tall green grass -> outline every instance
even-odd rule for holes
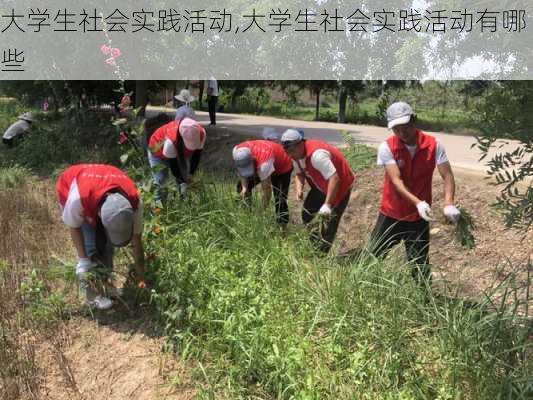
[[[414,283],[406,265],[394,259],[382,263],[364,254],[349,262],[340,263],[333,256],[323,257],[314,254],[303,231],[297,229],[284,237],[275,226],[272,214],[248,210],[236,204],[232,186],[227,183],[214,183],[206,186],[187,201],[155,216],[149,223],[149,251],[158,255],[151,272],[156,282],[153,301],[173,348],[184,358],[198,363],[198,381],[203,383],[201,394],[207,398],[358,399],[526,399],[533,395],[531,361],[526,356],[528,329],[511,309],[492,310],[489,302],[472,306],[461,301],[434,296]],[[158,236],[150,229],[156,226],[162,227]]]

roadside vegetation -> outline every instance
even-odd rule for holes
[[[363,250],[351,258],[324,257],[314,254],[302,227],[295,226],[286,235],[277,229],[269,212],[251,211],[239,203],[230,170],[204,170],[190,196],[182,202],[174,192],[166,209],[151,208],[150,172],[137,149],[126,151],[116,143],[120,129],[97,115],[70,114],[41,117],[41,126],[13,151],[0,150],[0,203],[13,205],[1,208],[0,223],[3,238],[0,261],[0,357],[2,385],[38,399],[41,373],[34,360],[43,340],[57,345],[57,363],[61,363],[61,323],[80,306],[76,303],[73,267],[64,237],[58,234],[63,227],[51,218],[54,207],[53,177],[68,163],[84,161],[119,163],[122,155],[123,166],[139,183],[147,206],[145,228],[146,250],[148,255],[150,292],[144,293],[167,340],[167,348],[192,367],[198,399],[231,398],[306,399],[530,399],[533,395],[531,347],[532,323],[519,309],[524,300],[515,298],[505,280],[479,303],[446,297],[414,283],[403,261],[392,257],[381,263]],[[356,171],[373,166],[374,152],[364,146],[351,145],[344,151]],[[20,111],[16,106],[0,104],[0,129]],[[134,308],[139,299],[136,291],[126,300]],[[72,378],[67,363],[63,369],[66,383]],[[492,296],[507,299],[494,306]],[[138,125],[132,125],[131,136],[138,136]],[[122,263],[127,265],[128,255],[122,254]]]

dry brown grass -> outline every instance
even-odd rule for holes
[[[59,254],[64,251],[66,237],[63,229],[57,229],[58,221],[52,212],[55,201],[50,186],[29,177],[14,185],[4,184],[0,191],[0,259],[0,356],[0,392],[6,400],[20,398],[39,399],[42,377],[36,360],[37,356],[38,341],[46,336],[51,337],[55,336],[55,325],[24,318],[28,305],[28,300],[20,290],[21,284],[28,277],[29,271],[45,267],[53,254]],[[50,288],[43,282],[46,291]]]

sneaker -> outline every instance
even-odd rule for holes
[[[107,310],[111,308],[113,304],[112,300],[106,297],[100,296],[96,296],[94,299],[90,300],[86,300],[86,306],[87,304],[90,308],[94,308],[100,310]]]

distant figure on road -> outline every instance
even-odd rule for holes
[[[195,112],[189,105],[196,99],[191,95],[190,91],[186,89],[182,89],[179,94],[174,97],[178,103],[178,107],[176,111],[175,120],[180,120],[186,117],[193,119],[196,119]]]
[[[289,223],[288,198],[288,192],[291,180],[291,176],[293,168],[291,159],[286,154],[281,145],[270,141],[262,140],[252,140],[241,143],[234,147],[233,152],[233,157],[240,179],[237,189],[243,199],[250,205],[253,187],[261,183],[263,204],[265,209],[269,206],[272,193],[274,194],[274,199],[277,223],[284,227]]]
[[[187,192],[187,188],[191,180],[199,165],[206,138],[206,133],[204,128],[196,121],[190,118],[186,118],[176,121],[172,121],[163,125],[158,128],[150,135],[148,143],[148,158],[150,165],[154,170],[154,183],[156,187],[156,201],[160,202],[164,201],[166,197],[166,193],[163,187],[168,176],[168,170],[169,168],[176,180],[181,196],[185,197]],[[149,119],[144,123],[150,125]]]
[[[408,103],[398,102],[391,105],[387,111],[388,128],[393,130],[394,134],[381,144],[378,151],[378,164],[385,167],[385,177],[379,215],[371,239],[371,249],[376,256],[385,256],[393,246],[404,240],[407,257],[413,265],[412,274],[415,279],[430,278],[429,253],[429,221],[433,220],[431,208],[432,198],[432,178],[436,167],[444,181],[444,216],[454,224],[459,220],[460,212],[454,205],[455,185],[454,176],[444,148],[440,142],[416,128],[416,117]]]
[[[14,146],[15,142],[21,139],[25,134],[29,132],[31,127],[35,120],[34,115],[30,112],[26,112],[18,117],[16,122],[10,125],[4,133],[3,136],[3,144],[10,148]]]
[[[99,309],[109,309],[112,305],[111,297],[117,294],[116,289],[109,284],[108,277],[105,281],[107,291],[91,286],[88,277],[89,272],[100,264],[112,271],[114,247],[123,247],[132,242],[136,274],[140,287],[144,286],[145,263],[142,242],[143,216],[143,206],[134,182],[118,168],[109,165],[97,164],[80,164],[69,167],[58,177],[56,190],[62,213],[62,220],[70,229],[70,233],[78,258],[76,273],[87,305]]]
[[[218,99],[219,92],[217,80],[212,76],[207,82],[207,87],[208,107],[210,119],[210,126],[216,126],[216,110]]]
[[[281,142],[284,149],[294,161],[296,176],[296,188],[298,200],[303,200],[303,191],[306,180],[311,188],[303,204],[302,215],[303,222],[307,225],[318,215],[326,219],[325,223],[321,225],[319,232],[314,229],[311,230],[311,238],[319,250],[327,254],[330,250],[342,216],[348,204],[355,179],[354,175],[347,161],[337,148],[321,141],[316,140],[304,139],[299,131],[293,129],[289,129],[282,134]]]

